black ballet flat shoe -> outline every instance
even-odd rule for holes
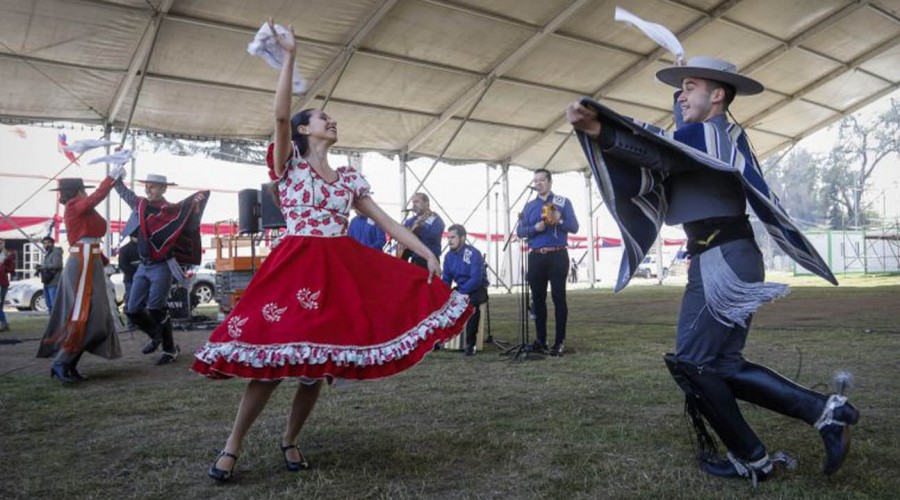
[[[57,379],[64,383],[72,383],[76,380],[69,376],[69,371],[65,365],[61,363],[53,363],[51,366],[50,373],[51,379]]]
[[[823,466],[823,474],[832,475],[840,469],[850,449],[851,437],[851,425],[855,425],[859,419],[859,412],[848,402],[844,396],[832,395],[827,402],[822,416],[815,425],[822,438],[825,451],[825,460]]]
[[[218,455],[208,470],[208,476],[213,479],[219,482],[226,482],[230,480],[238,457],[237,455],[222,450]],[[216,465],[221,458],[228,457],[234,459],[234,460],[231,470],[226,470],[217,468]]]
[[[297,472],[308,469],[310,468],[310,464],[303,456],[296,444],[284,446],[279,444],[279,447],[282,453],[286,469],[291,472]],[[287,451],[295,448],[300,456],[300,461],[295,462],[288,459],[287,455]]]

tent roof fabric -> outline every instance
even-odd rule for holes
[[[298,66],[310,85],[306,93],[295,97],[294,107],[325,106],[339,122],[341,149],[391,152],[461,161],[504,163],[559,172],[583,169],[587,165],[563,115],[565,105],[583,95],[596,97],[626,115],[662,126],[671,126],[671,89],[653,78],[657,70],[671,64],[671,56],[633,28],[612,19],[617,3],[644,19],[666,25],[679,37],[689,55],[707,55],[727,59],[767,87],[762,95],[736,99],[731,111],[748,131],[758,153],[765,157],[900,87],[900,1],[796,0],[495,0],[309,0],[273,3],[260,0],[0,0],[0,120],[10,122],[68,121],[126,126],[183,137],[268,139],[273,129],[272,100],[277,72],[246,52],[246,45],[269,14],[282,24],[293,23],[298,39]]]

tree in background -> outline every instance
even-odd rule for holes
[[[838,126],[838,140],[824,160],[822,174],[823,194],[828,222],[831,228],[840,228],[849,225],[855,227],[863,227],[870,222],[873,215],[869,207],[862,203],[864,194],[869,185],[869,180],[874,170],[887,159],[893,156],[900,156],[900,101],[891,98],[889,107],[874,119],[867,123],[861,123],[857,116],[849,116],[841,120]]]
[[[771,157],[764,162],[763,167],[768,183],[775,193],[780,197],[782,205],[803,230],[816,227],[826,223],[826,209],[822,195],[820,166],[822,162],[821,156],[814,154],[803,148],[796,148],[783,155],[776,157]]]

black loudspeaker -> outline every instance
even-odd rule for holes
[[[259,191],[255,189],[244,189],[238,192],[239,218],[238,228],[239,233],[250,234],[258,233],[260,231],[259,222],[260,209],[259,202]]]
[[[279,206],[276,202],[277,193],[273,188],[274,183],[263,183],[259,191],[260,211],[262,228],[267,229],[282,229],[287,226]]]

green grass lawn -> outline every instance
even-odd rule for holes
[[[900,289],[897,279],[857,277],[840,287],[798,286],[789,297],[763,308],[756,317],[745,355],[805,384],[825,391],[834,369],[851,370],[858,384],[850,396],[862,414],[847,463],[834,477],[821,475],[822,445],[814,428],[747,404],[745,415],[772,451],[786,450],[799,460],[799,467],[752,490],[748,481],[713,479],[696,469],[681,394],[662,363],[661,355],[672,348],[680,287],[636,286],[616,295],[608,290],[569,291],[569,330],[566,357],[512,362],[490,346],[471,359],[454,352],[435,352],[418,366],[392,378],[324,390],[319,405],[301,435],[301,447],[315,468],[298,474],[285,473],[276,444],[283,428],[294,383],[285,381],[251,431],[231,484],[218,485],[206,477],[206,470],[229,431],[244,381],[210,381],[189,372],[189,353],[205,341],[208,331],[175,332],[184,353],[174,366],[154,367],[152,358],[139,354],[145,338],[141,334],[120,333],[125,357],[111,362],[87,355],[81,366],[91,380],[68,388],[49,379],[49,361],[33,358],[46,317],[12,317],[12,332],[2,333],[0,339],[19,338],[19,344],[0,344],[0,498],[425,498],[897,498],[900,491],[900,381],[898,377]],[[491,296],[492,331],[495,338],[516,341],[516,297]]]

